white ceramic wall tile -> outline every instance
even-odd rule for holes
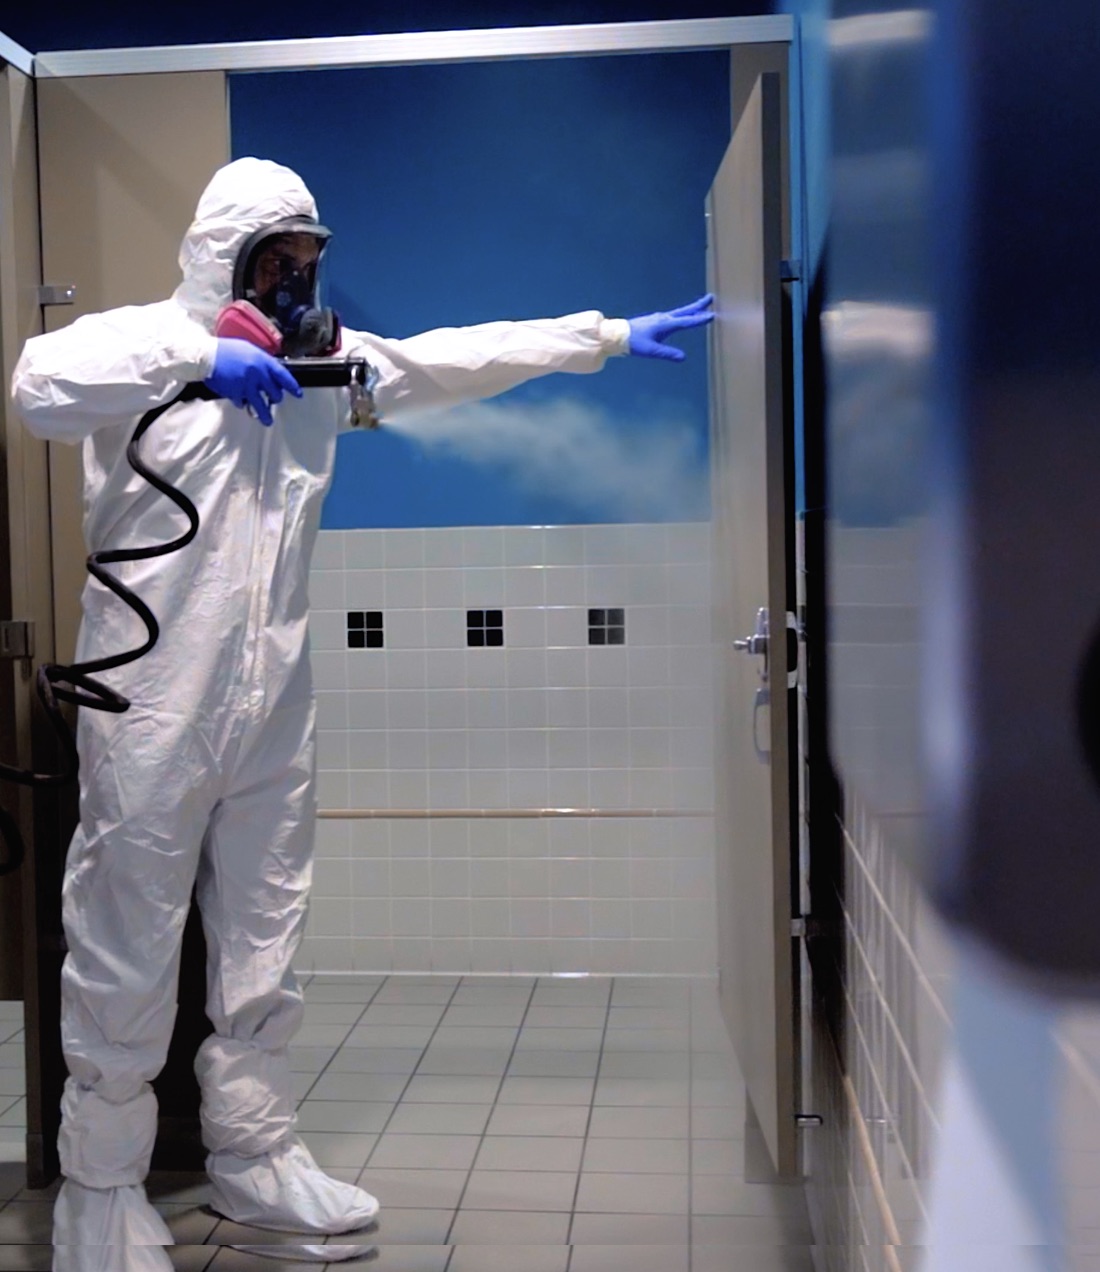
[[[350,569],[346,572],[343,602],[333,607],[339,609],[380,610],[386,602],[386,585],[389,574],[381,568],[364,568],[362,569]],[[318,608],[318,602],[314,599],[311,604]]]
[[[349,695],[344,691],[319,690],[315,692],[317,728],[344,729],[349,728],[348,705]]]
[[[348,777],[347,771],[320,771],[317,776],[317,798],[320,807],[336,810],[350,808]]]
[[[431,891],[430,860],[426,857],[387,860],[392,897],[430,897]]]
[[[511,934],[511,916],[508,901],[499,899],[476,899],[471,904],[470,916],[471,936],[482,937],[505,938]]]
[[[450,528],[431,528],[423,531],[424,564],[429,567],[454,567],[461,566],[463,562],[463,548],[462,537]]]
[[[626,647],[593,647],[581,652],[585,655],[586,675],[586,684],[595,687],[627,687],[629,683],[629,667]]]
[[[314,609],[310,617],[309,628],[311,651],[330,650],[343,650],[347,648],[347,625],[346,616],[343,612]]]
[[[528,687],[509,687],[507,694],[507,723],[509,731],[546,728],[549,723],[549,699],[548,690],[540,685]],[[525,679],[527,667],[520,666],[517,673]]]
[[[679,523],[665,525],[667,561],[694,563],[709,560],[711,553],[712,536],[710,523]]]
[[[621,686],[615,687],[592,687],[589,692],[589,708],[588,723],[595,728],[624,728],[632,724],[630,709],[630,695],[633,691]],[[661,722],[667,723],[667,718]]]
[[[339,564],[350,570],[382,567],[385,562],[385,551],[384,534],[377,530],[354,530],[342,532],[321,534],[320,539],[322,545],[329,544],[334,540],[343,540],[343,559]],[[326,568],[339,568],[338,564]]]
[[[382,532],[384,537],[383,560],[387,569],[394,567],[423,566],[425,562],[424,531],[420,529],[389,529]]]
[[[586,583],[586,570],[580,565],[547,566],[544,577],[546,604],[550,606],[561,605],[575,605],[585,603]]]
[[[422,608],[407,610],[391,608],[385,611],[384,626],[386,647],[398,650],[407,649],[423,649],[426,644],[426,615]]]
[[[486,768],[478,771],[471,770],[469,776],[470,807],[490,810],[505,809],[510,806],[507,770],[503,768],[497,769]]]
[[[547,528],[545,534],[545,558],[547,565],[566,566],[583,564],[585,560],[585,542],[586,528],[582,526],[559,526]]]
[[[619,564],[627,559],[631,527],[619,524],[599,524],[584,527],[584,560],[587,565]]]
[[[426,660],[424,650],[395,649],[387,651],[386,660],[386,688],[391,689],[423,689],[426,685]]]
[[[594,565],[585,567],[585,596],[587,605],[597,607],[622,606],[626,604],[630,574],[641,567],[631,567],[624,565]],[[664,566],[654,566],[645,571],[655,575],[663,574]]]
[[[428,706],[433,696],[424,690],[414,689],[412,690],[389,690],[384,694],[385,708],[385,722],[390,729],[424,729],[428,727]]]
[[[473,729],[468,736],[468,749],[469,765],[471,769],[504,769],[507,763],[508,749],[508,732],[503,729]]]
[[[347,775],[348,789],[348,800],[347,807],[372,810],[383,809],[392,806],[394,795],[389,778],[389,770],[349,770]]]
[[[322,532],[311,583],[313,664],[318,697],[319,792],[323,806],[335,809],[698,808],[712,795],[709,660],[709,529],[705,526],[613,525]],[[642,819],[448,819],[320,823],[316,898],[334,903],[313,915],[300,966],[326,970],[450,970],[664,972],[713,971],[713,828],[709,822]],[[386,644],[375,650],[346,650],[346,610],[382,609]],[[504,610],[504,648],[471,649],[465,644],[468,608]],[[588,608],[626,607],[626,646],[588,646]]]
[[[466,729],[452,729],[436,728],[427,731],[427,757],[430,768],[436,770],[466,769],[469,765],[468,736]]]
[[[430,568],[424,570],[424,602],[429,609],[460,610],[464,609],[465,589],[463,570],[456,568]],[[465,613],[457,615],[461,620],[461,643],[465,644]]]
[[[548,731],[543,729],[509,729],[507,736],[507,763],[510,768],[547,770],[548,765]]]
[[[424,570],[408,568],[394,568],[383,571],[384,584],[383,589],[385,607],[390,609],[423,608],[426,604]]]
[[[386,726],[390,696],[379,689],[373,689],[349,691],[345,694],[348,726],[352,731],[382,729]]]
[[[312,573],[315,575],[328,570],[343,571],[349,563],[345,560],[346,542],[346,532],[322,532],[318,534],[312,558]]]
[[[492,526],[486,527],[468,527],[456,532],[462,539],[463,566],[495,566],[504,564],[504,528]]]
[[[506,565],[527,566],[544,564],[545,555],[545,531],[543,527],[505,527],[503,533],[504,561]]]
[[[341,570],[311,570],[309,577],[309,603],[315,609],[345,609],[347,575]]]
[[[631,688],[629,692],[629,722],[632,727],[668,727],[671,723],[671,695],[668,689],[659,688],[653,689]]]
[[[545,648],[510,648],[500,651],[487,651],[499,656],[503,653],[506,669],[506,681],[508,689],[534,689],[545,691],[547,679],[547,652]],[[509,637],[510,628],[506,627],[506,641]]]
[[[669,567],[661,565],[655,566],[640,566],[634,565],[624,572],[623,586],[624,604],[645,606],[668,604],[668,586]]]
[[[549,787],[548,772],[544,769],[532,769],[528,770],[510,769],[507,774],[507,801],[503,807],[524,808],[543,808],[549,805]]]
[[[547,652],[547,683],[551,688],[584,688],[588,686],[588,648],[549,648]]]
[[[316,748],[317,764],[321,769],[346,771],[348,767],[348,734],[346,730],[335,731],[318,730],[316,737]]]
[[[462,573],[464,588],[464,605],[468,608],[489,608],[498,609],[503,607],[505,571],[502,566],[464,566]]]
[[[544,656],[547,643],[547,615],[545,609],[528,607],[507,610],[507,640],[510,650],[527,649],[543,651]],[[542,661],[540,678],[538,684],[545,685],[545,655]],[[528,605],[532,603],[516,601],[511,603]]]
[[[391,769],[388,775],[390,799],[394,807],[406,809],[423,809],[431,807],[427,771],[422,769],[406,770]]]
[[[541,606],[545,604],[546,596],[546,580],[545,569],[541,565],[533,566],[512,565],[505,571],[503,600],[507,606]]]

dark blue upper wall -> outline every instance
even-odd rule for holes
[[[437,66],[232,75],[230,93],[233,154],[275,158],[303,175],[335,236],[327,264],[330,298],[348,326],[398,337],[435,327],[599,309],[612,316],[628,316],[691,301],[705,290],[705,196],[729,140],[728,58],[721,51]],[[684,364],[633,358],[615,359],[597,376],[550,376],[436,424],[431,445],[423,428],[344,437],[323,523],[330,528],[704,519],[708,516],[706,336],[692,331],[676,341],[690,355]]]
[[[533,4],[518,0],[498,0],[474,4],[443,0],[380,0],[366,5],[362,0],[329,0],[321,6],[274,0],[265,5],[243,6],[208,0],[193,0],[187,5],[121,5],[80,3],[7,6],[0,20],[0,31],[32,51],[231,41],[284,39],[410,31],[741,16],[772,12],[769,0],[688,0],[684,3],[648,3],[625,0],[560,0],[547,4]]]

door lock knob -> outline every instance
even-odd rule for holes
[[[768,649],[769,621],[768,609],[764,607],[757,610],[755,630],[751,636],[733,641],[734,649],[756,655],[767,655]]]

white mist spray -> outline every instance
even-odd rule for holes
[[[629,521],[706,519],[709,506],[708,475],[704,456],[700,455],[695,430],[683,419],[650,420],[625,432],[603,407],[565,398],[544,402],[489,401],[465,405],[444,412],[408,417],[385,424],[430,450],[445,451],[472,462],[501,469],[509,479],[527,488],[568,500],[582,510]]]

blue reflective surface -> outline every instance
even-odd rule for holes
[[[827,474],[831,745],[844,781],[877,815],[910,818],[921,811],[920,756],[920,564],[928,503],[926,458],[931,416],[931,367],[935,347],[934,298],[929,238],[931,188],[926,84],[932,28],[930,11],[836,0],[824,35],[828,53],[831,145],[828,173],[830,204],[826,303],[822,318],[827,390]]]

